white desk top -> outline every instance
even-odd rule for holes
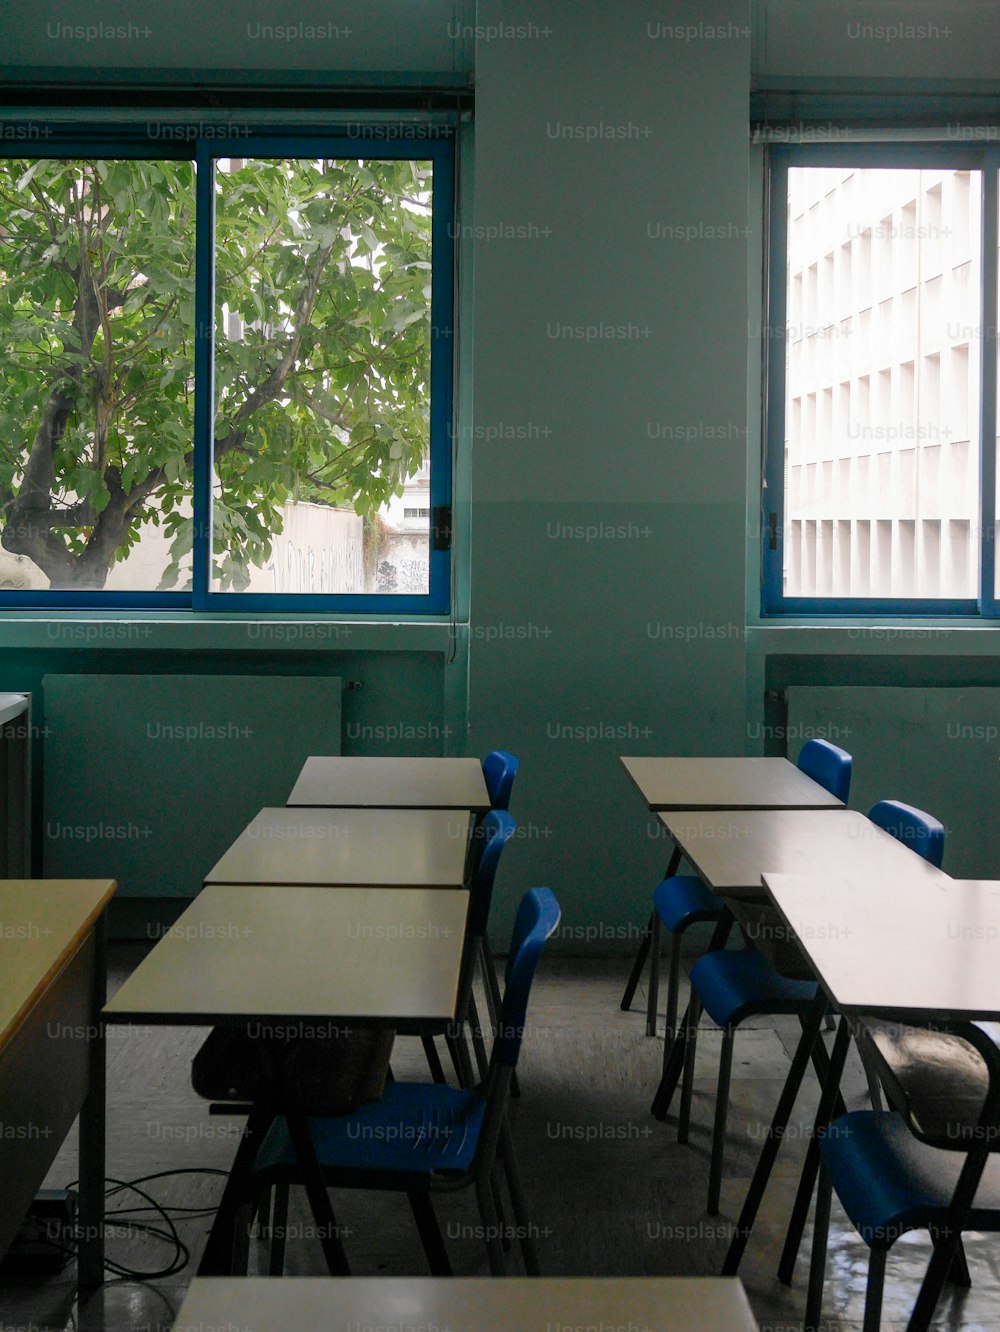
[[[173,1332],[203,1332],[209,1328],[237,1327],[245,1332],[356,1332],[360,1329],[440,1328],[453,1332],[552,1332],[558,1329],[641,1329],[645,1332],[758,1332],[743,1287],[738,1278],[499,1278],[292,1278],[196,1278],[188,1289]]]
[[[114,894],[117,884],[112,880],[1,880],[0,885],[0,1050],[11,1039],[34,1004],[75,951]]]
[[[947,881],[948,876],[921,859],[911,849],[876,826],[862,813],[842,808],[838,810],[768,810],[703,813],[665,812],[659,816],[676,842],[709,886],[725,896],[763,899],[762,876],[765,872],[819,874],[833,869],[933,881]]]
[[[105,1008],[108,1020],[200,1025],[250,1020],[339,1019],[391,1025],[402,1019],[449,1020],[454,1014],[469,894],[448,889],[344,888],[335,892],[319,892],[310,887],[221,885],[205,888],[151,950]]]
[[[467,810],[345,809],[279,807],[262,809],[205,877],[205,883],[258,884],[294,884],[314,886],[463,887],[471,817]]]
[[[481,813],[491,807],[480,760],[474,758],[430,757],[310,756],[306,761],[286,804],[290,806],[320,806],[368,808],[411,808],[467,810]]]
[[[28,695],[16,693],[0,693],[0,724],[4,724],[27,712],[29,704]]]
[[[904,1021],[944,1019],[1000,1021],[1000,881],[934,879],[910,874],[832,873],[800,874],[765,873],[764,880],[783,920],[794,932],[823,985],[841,1011],[897,1016]]]
[[[792,809],[841,809],[844,804],[802,772],[786,758],[778,757],[622,757],[620,762],[652,811],[671,809],[688,810],[785,808]]]

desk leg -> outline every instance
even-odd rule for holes
[[[847,1020],[841,1017],[823,1084],[823,1089],[798,1188],[778,1270],[779,1280],[790,1286],[820,1164],[820,1140],[836,1114],[844,1113],[839,1089],[850,1038]],[[814,1054],[820,1047],[820,1042],[816,1042]]]
[[[88,1069],[86,1096],[79,1117],[79,1219],[78,1284],[86,1289],[100,1286],[104,1279],[105,1156],[106,1150],[106,1040],[102,1012],[106,999],[106,912],[102,912],[94,927],[94,970],[91,982],[91,1029],[88,1033],[87,1065]]]
[[[653,931],[654,914],[651,914],[639,947],[620,1005],[621,1011],[629,1011],[639,981],[641,977],[647,956],[649,954]],[[681,852],[675,844],[664,878],[672,877],[677,873],[681,860]],[[651,1033],[647,1029],[647,1034],[656,1034],[655,1030]]]
[[[652,1115],[661,1121],[666,1118],[672,1096],[684,1067],[686,1050],[693,1017],[692,1005],[690,1000],[683,1018],[675,1032],[666,1032],[662,1074],[651,1108]],[[711,952],[725,947],[734,922],[733,914],[727,909],[716,925],[707,950]]]
[[[809,1012],[769,1130],[722,1269],[722,1276],[733,1276],[737,1274],[775,1160],[814,1045],[819,1035],[828,1003],[823,992],[819,990]]]

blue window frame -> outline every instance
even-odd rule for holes
[[[16,220],[0,238],[0,348],[7,365],[0,378],[0,516],[1,606],[177,608],[235,611],[446,613],[451,593],[454,141],[445,128],[394,139],[379,126],[368,136],[285,129],[227,138],[183,135],[177,143],[151,125],[140,134],[124,125],[120,131],[74,132],[45,140],[43,155],[20,141],[0,158],[0,209]],[[420,535],[399,533],[410,580],[392,587],[398,566],[380,558],[380,543],[394,540],[378,510],[394,497],[419,472],[418,507],[429,509],[424,562]],[[274,554],[291,505],[304,529],[299,548],[285,541],[286,569]],[[81,294],[86,270],[98,295],[88,315]],[[144,534],[159,553],[152,572],[142,564]],[[9,575],[12,559],[34,585],[19,589]],[[137,584],[114,587],[117,565]]]
[[[761,500],[763,615],[997,615],[997,342],[999,153],[993,147],[951,143],[782,146],[770,149],[768,173],[767,315],[762,333],[765,374],[765,440]]]

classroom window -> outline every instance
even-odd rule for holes
[[[805,148],[775,150],[771,165],[771,273],[765,354],[768,380],[764,503],[763,604],[764,613],[996,613],[994,542],[996,495],[981,480],[992,473],[996,442],[997,159],[988,152],[861,147],[812,151]]]
[[[451,501],[452,260],[451,142],[431,134],[409,152],[364,141],[312,136],[200,141],[173,155],[139,151],[134,141],[110,139],[92,153],[47,150],[46,158],[0,158],[0,596],[7,604],[192,606],[196,608],[444,611],[449,602],[450,554],[434,523],[421,533],[395,529],[410,489],[445,514]]]

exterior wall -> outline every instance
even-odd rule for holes
[[[248,591],[265,593],[364,592],[363,520],[355,513],[314,504],[292,502],[282,509],[282,532],[274,539],[272,555],[264,567],[252,569]],[[148,525],[143,529],[141,541],[131,550],[127,558],[112,568],[106,586],[108,590],[128,591],[156,589],[167,562],[170,543],[162,529]],[[49,580],[30,560],[0,550],[0,587],[16,589],[45,589]],[[190,559],[183,565],[190,571]]]
[[[979,540],[978,439],[975,433],[978,375],[980,206],[978,177],[971,172],[794,168],[789,173],[788,308],[786,330],[786,426],[785,592],[794,596],[911,596],[975,598]]]

